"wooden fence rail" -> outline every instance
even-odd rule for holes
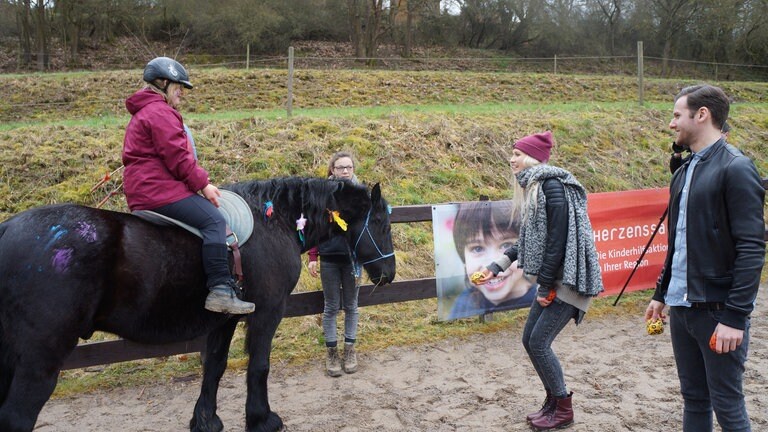
[[[122,339],[117,340],[86,343],[78,345],[65,362],[62,369],[72,369],[112,363],[196,352],[201,352],[205,346],[205,336],[188,341],[159,345],[141,344]],[[420,279],[400,281],[388,285],[375,288],[371,285],[365,285],[360,288],[358,303],[360,307],[433,298],[437,296],[435,277]],[[323,291],[309,292],[293,294],[289,297],[285,317],[294,317],[323,313]],[[432,205],[407,206],[393,207],[391,218],[392,223],[432,222]],[[768,190],[768,177],[762,181],[764,186]],[[768,226],[764,236],[768,241]]]
[[[79,344],[65,362],[62,369],[72,369],[119,362],[203,351],[205,344],[205,336],[188,341],[158,345],[141,344],[122,339]],[[436,283],[434,278],[401,281],[375,288],[371,285],[365,285],[360,288],[358,306],[367,306],[432,298],[436,297]],[[321,290],[290,295],[284,317],[295,317],[323,313],[323,294]],[[393,207],[391,221],[395,223],[432,222],[432,205],[427,205]]]

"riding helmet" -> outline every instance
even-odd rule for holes
[[[181,84],[188,89],[194,88],[189,79],[189,75],[183,66],[177,61],[167,57],[157,57],[149,62],[146,66],[143,73],[143,81],[150,83],[157,79],[164,79]]]

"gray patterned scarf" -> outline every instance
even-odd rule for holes
[[[535,187],[535,199],[526,199],[526,210],[519,240],[519,266],[523,268],[525,273],[537,275],[542,264],[547,235],[546,197],[542,190],[542,185],[545,180],[553,178],[561,182],[564,186],[568,209],[568,229],[563,268],[563,283],[583,296],[595,296],[604,290],[590,221],[587,214],[586,191],[573,175],[564,169],[545,164],[528,167],[516,175],[518,183],[529,193],[528,186]]]

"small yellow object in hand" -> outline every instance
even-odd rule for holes
[[[479,271],[478,272],[474,272],[470,277],[470,281],[475,284],[476,284],[481,281],[484,277],[483,273]]]
[[[647,331],[649,335],[655,335],[662,334],[664,330],[664,325],[663,321],[659,318],[655,319],[651,319],[647,321]]]

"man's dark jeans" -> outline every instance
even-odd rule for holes
[[[735,351],[724,354],[717,354],[709,349],[709,340],[717,325],[722,311],[681,307],[672,307],[670,311],[670,328],[672,344],[684,403],[683,432],[701,432],[712,431],[712,414],[713,408],[723,432],[751,431],[749,419],[742,390],[742,381],[749,344],[749,319],[745,330],[742,344]]]

